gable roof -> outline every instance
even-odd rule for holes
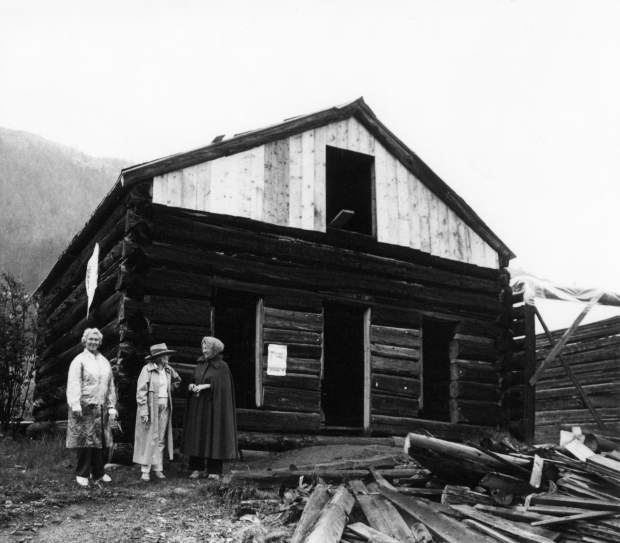
[[[358,120],[374,137],[430,190],[471,227],[481,238],[507,261],[515,256],[512,252],[464,200],[453,190],[425,163],[380,121],[361,96],[356,100],[345,105],[333,107],[314,113],[288,119],[281,123],[264,128],[238,134],[228,139],[219,140],[207,146],[147,162],[123,169],[121,180],[126,187],[140,181],[221,157],[235,154],[272,141],[282,139],[312,129],[352,117]]]
[[[291,118],[271,126],[238,134],[228,139],[217,138],[210,145],[125,168],[121,172],[117,181],[79,233],[75,235],[46,278],[40,284],[34,292],[44,290],[65,267],[77,257],[106,216],[120,201],[129,188],[135,184],[153,177],[225,156],[235,154],[280,139],[351,117],[357,119],[374,137],[430,190],[461,218],[490,246],[499,253],[502,266],[516,256],[461,197],[454,191],[425,163],[381,122],[361,97],[342,106],[336,106],[314,113]]]

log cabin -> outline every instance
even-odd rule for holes
[[[463,435],[502,426],[528,433],[522,421],[527,420],[526,362],[512,363],[513,350],[525,347],[515,337],[524,334],[523,315],[514,310],[506,267],[513,254],[472,208],[381,122],[361,97],[349,104],[286,120],[279,124],[226,138],[218,136],[208,146],[123,169],[116,183],[37,289],[44,330],[38,363],[36,392],[37,420],[61,420],[66,417],[64,389],[69,362],[81,350],[80,337],[85,326],[98,326],[105,336],[102,351],[114,366],[122,416],[130,433],[134,414],[135,380],[151,343],[165,342],[177,352],[172,361],[186,383],[199,354],[201,337],[215,334],[226,344],[225,355],[235,380],[238,427],[247,431],[376,435],[401,434],[423,427],[440,436]],[[98,288],[87,317],[84,281],[85,267],[96,242],[100,247]],[[185,386],[175,401],[174,424],[182,427]]]

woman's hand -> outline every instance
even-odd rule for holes
[[[113,420],[117,418],[118,414],[117,410],[114,408],[109,408],[108,410],[109,418]]]
[[[73,415],[77,417],[81,417],[82,415],[82,411],[81,407],[80,407],[76,409],[72,409],[72,411]]]
[[[148,415],[141,415],[140,418],[141,423],[147,425],[149,424],[149,419]]]
[[[190,383],[188,386],[188,391],[192,393],[195,392],[196,385],[194,383]]]

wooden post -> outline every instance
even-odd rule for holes
[[[578,316],[569,328],[565,331],[563,335],[543,361],[529,381],[532,386],[538,381],[545,367],[554,360],[568,341],[593,306],[596,305],[603,294],[602,290],[594,296]]]
[[[371,364],[370,341],[371,313],[371,308],[367,308],[364,312],[363,321],[363,330],[364,370],[363,377],[364,381],[363,390],[363,423],[364,433],[366,434],[370,433],[371,392]]]
[[[561,363],[570,379],[577,390],[585,406],[586,406],[601,429],[606,430],[605,426],[600,416],[594,407],[585,391],[574,374],[568,363],[558,355],[558,359]],[[545,332],[546,335],[550,343],[553,347],[553,338],[546,324],[537,308],[535,309],[536,315]]]
[[[523,420],[523,438],[526,442],[531,444],[533,442],[535,433],[535,388],[529,379],[534,375],[536,368],[536,357],[535,306],[524,304],[525,346],[524,353],[525,357],[524,372]]]
[[[264,302],[263,298],[259,298],[256,307],[255,334],[255,401],[256,407],[261,407],[263,403],[263,363],[262,359],[263,345],[263,333],[264,311]]]

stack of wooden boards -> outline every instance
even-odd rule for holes
[[[505,440],[502,444],[486,443],[485,447],[461,444],[416,434],[407,435],[405,448],[419,467],[380,469],[367,468],[365,477],[353,477],[355,471],[362,471],[361,462],[357,470],[345,469],[339,480],[334,468],[326,479],[340,484],[329,487],[323,480],[317,484],[308,499],[291,541],[295,543],[352,543],[362,541],[381,543],[409,542],[422,543],[433,541],[449,543],[525,543],[610,543],[620,541],[620,451],[614,449],[620,445],[620,439],[597,436],[582,436],[577,432],[571,436],[563,436],[564,446],[517,449]],[[585,443],[600,449],[594,452]]]

